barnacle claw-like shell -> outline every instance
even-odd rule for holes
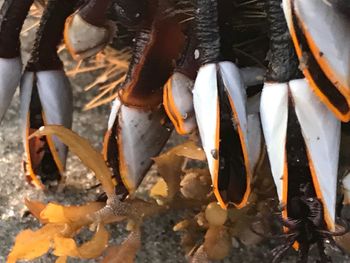
[[[91,24],[86,21],[80,16],[79,12],[78,12],[67,18],[65,26],[64,35],[64,39],[67,47],[71,55],[76,59],[81,59],[92,56],[104,49],[104,48],[109,42],[114,34],[115,28],[112,22],[108,22],[103,26],[96,26]]]
[[[326,1],[312,0],[307,1],[297,0],[283,0],[283,7],[290,32],[294,43],[295,49],[301,63],[302,70],[312,89],[326,106],[342,121],[350,121],[350,24],[350,19],[338,8],[336,8],[331,4]]]
[[[163,100],[164,107],[168,116],[174,125],[177,132],[181,135],[191,134],[197,127],[194,110],[193,101],[193,96],[192,92],[194,85],[194,81],[186,75],[180,72],[175,71],[173,75],[169,79],[164,87]],[[249,67],[245,68],[241,68],[240,73],[246,86],[253,86],[263,84],[265,70],[257,67]],[[253,111],[251,115],[255,114],[255,117],[251,116],[250,117],[252,125],[255,125],[252,123],[257,123],[258,129],[252,129],[258,132],[257,133],[261,134],[259,117],[257,116],[260,99],[260,95],[251,97],[253,98],[248,100],[248,111]]]
[[[288,83],[266,83],[264,87],[261,99],[261,119],[270,161],[272,172],[279,197],[282,203],[287,204],[288,178],[288,174],[286,154],[286,146],[288,115],[288,96],[291,96],[294,106],[296,115],[301,128],[301,132],[305,142],[306,149],[313,185],[318,199],[321,199],[324,209],[324,217],[330,231],[334,229],[335,208],[336,204],[337,174],[339,154],[340,136],[340,123],[322,103],[312,91],[305,79],[292,80]]]
[[[49,70],[51,71],[25,72],[22,78],[20,99],[21,101],[21,117],[24,146],[26,152],[27,170],[31,179],[36,186],[43,187],[41,182],[37,177],[37,175],[41,176],[41,173],[45,174],[56,167],[47,167],[48,163],[43,157],[51,159],[50,165],[56,166],[57,170],[60,174],[64,173],[67,154],[67,147],[54,136],[46,136],[46,142],[35,138],[27,140],[31,133],[38,129],[37,124],[42,125],[62,125],[70,129],[72,122],[72,114],[73,110],[72,101],[72,93],[70,84],[65,74],[62,70]],[[45,156],[44,151],[40,148],[44,147],[47,142],[51,157]]]
[[[194,110],[193,103],[193,99],[192,90],[194,85],[194,81],[182,73],[178,72],[175,72],[165,85],[164,90],[163,101],[164,107],[169,117],[173,123],[176,130],[179,134],[183,135],[191,133],[197,127]]]
[[[109,164],[114,168],[114,173],[118,176],[117,181],[125,186],[128,192],[134,192],[153,162],[151,158],[157,156],[170,136],[171,130],[164,125],[166,116],[163,107],[153,110],[146,110],[134,107],[127,106],[121,103],[118,97],[114,103],[110,117],[108,131],[106,134],[104,146],[104,155]]]
[[[201,67],[198,73],[193,92],[194,104],[195,112],[202,143],[207,159],[213,183],[214,192],[222,207],[227,207],[228,203],[233,203],[237,207],[242,207],[246,204],[250,191],[250,182],[253,169],[253,164],[258,163],[251,157],[261,155],[252,153],[249,148],[248,121],[246,107],[246,101],[245,87],[238,68],[232,62],[221,62],[217,64],[207,64]]]
[[[20,81],[21,76],[22,64],[21,60],[18,56],[17,58],[6,59],[4,58],[0,58],[0,123],[2,119],[11,102],[13,96]]]

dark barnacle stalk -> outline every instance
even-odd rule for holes
[[[293,44],[291,41],[291,39],[281,5],[281,1],[275,0],[268,0],[267,3],[267,10],[269,26],[270,50],[269,49],[268,62],[269,60],[268,69],[266,75],[266,82],[277,82],[281,83],[286,82],[292,79],[302,78],[302,75],[299,69],[299,63],[297,59]]]
[[[222,207],[227,207],[230,203],[240,208],[246,205],[250,191],[251,176],[261,149],[258,147],[249,149],[248,128],[258,120],[247,117],[245,86],[241,77],[238,67],[233,63],[231,34],[228,33],[232,28],[232,13],[233,7],[231,1],[197,0],[195,7],[196,13],[195,17],[197,45],[197,49],[201,66],[198,72],[193,92],[194,109],[204,150],[206,154],[213,182],[214,192]]]
[[[0,11],[0,123],[6,111],[9,106],[16,89],[20,81],[22,66],[20,50],[20,40],[19,38],[23,23],[34,0],[5,0]]]
[[[196,34],[198,41],[198,49],[200,53],[199,58],[201,65],[204,65],[208,63],[215,63],[219,61],[220,55],[220,39],[218,19],[219,14],[218,11],[218,1],[198,0],[196,2],[197,12],[195,17],[196,29]]]
[[[62,40],[64,23],[66,18],[73,13],[76,1],[66,0],[49,0],[41,20],[31,55],[22,78],[20,99],[21,103],[21,116],[23,141],[26,155],[25,166],[28,180],[37,186],[43,188],[43,184],[60,179],[65,167],[67,148],[57,138],[48,136],[39,138],[28,139],[29,136],[43,125],[53,124],[62,125],[66,127],[71,127],[72,121],[72,94],[70,84],[63,69],[63,65],[57,54],[57,49],[59,44]]]
[[[20,56],[20,41],[19,37],[24,21],[33,2],[33,0],[21,0],[23,1],[15,0],[5,0],[1,8],[0,13],[0,20],[1,18],[0,27],[1,32],[0,39],[0,58],[14,58]]]
[[[94,55],[103,49],[109,42],[113,36],[116,30],[113,23],[107,20],[106,16],[111,3],[111,0],[89,0],[86,4],[81,7],[78,11],[68,18],[65,27],[64,38],[67,47],[72,56],[76,59],[82,59]]]
[[[298,66],[298,62],[281,6],[281,0],[269,0],[267,7],[270,35],[270,47],[269,64],[264,87],[262,94],[260,108],[262,124],[273,176],[280,201],[284,206],[282,213],[286,237],[285,243],[273,250],[274,262],[279,261],[290,246],[299,247],[299,262],[307,262],[308,254],[311,245],[317,244],[320,252],[321,262],[329,262],[329,258],[324,254],[324,241],[331,236],[325,234],[324,230],[334,230],[335,205],[340,136],[340,123],[324,105],[317,98],[300,72]]]

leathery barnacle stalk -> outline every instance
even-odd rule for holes
[[[55,124],[64,126],[70,128],[72,123],[72,93],[69,81],[65,74],[62,63],[57,53],[57,46],[61,42],[63,35],[63,29],[65,20],[73,11],[77,1],[65,0],[49,0],[42,17],[30,58],[23,74],[20,87],[21,117],[21,124],[23,140],[25,151],[25,162],[24,166],[28,180],[37,186],[43,188],[46,183],[59,180],[65,169],[67,149],[56,137],[46,136],[39,138],[28,139],[30,135],[43,125]]]

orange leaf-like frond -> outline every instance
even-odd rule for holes
[[[104,203],[100,202],[93,202],[80,206],[64,206],[57,204],[49,203],[46,207],[40,214],[40,219],[45,220],[51,223],[77,223],[81,225],[86,225],[91,223],[91,218],[87,217],[104,207]]]
[[[61,234],[65,227],[64,225],[48,224],[36,231],[29,230],[25,230],[19,233],[16,238],[14,247],[8,257],[7,263],[14,263],[18,260],[31,260],[41,256],[45,254],[50,249],[51,245],[51,241],[55,236]]]

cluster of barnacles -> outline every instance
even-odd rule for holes
[[[19,34],[33,0],[5,0],[1,10],[0,31],[0,117],[1,120],[19,83],[21,90],[21,119],[25,152],[25,169],[29,182],[43,190],[50,181],[59,181],[64,172],[68,147],[81,158],[85,165],[94,171],[106,195],[106,202],[73,209],[61,206],[27,201],[28,208],[45,226],[37,232],[21,232],[8,262],[37,257],[53,247],[58,262],[65,262],[68,256],[93,259],[103,253],[109,239],[104,224],[128,219],[131,233],[124,245],[108,252],[106,262],[119,262],[126,257],[132,261],[140,245],[140,226],[143,218],[172,208],[199,207],[203,210],[192,219],[181,222],[174,229],[184,231],[183,245],[192,262],[221,259],[229,253],[231,236],[238,236],[239,224],[253,221],[243,219],[251,206],[259,207],[259,192],[267,191],[265,198],[269,198],[273,188],[263,189],[257,183],[271,172],[279,201],[284,204],[281,214],[288,242],[274,251],[276,262],[290,246],[299,248],[299,262],[307,262],[310,245],[317,244],[321,253],[321,263],[331,260],[324,252],[324,242],[337,232],[336,208],[341,123],[350,121],[350,37],[349,6],[345,0],[270,0],[264,1],[252,0],[51,0],[38,2],[44,9],[30,57],[22,73]],[[57,52],[62,39],[73,58],[80,60],[93,56],[105,48],[113,38],[117,27],[107,17],[115,17],[118,23],[134,34],[130,62],[125,68],[111,67],[91,87],[113,76],[113,80],[102,90],[102,94],[89,104],[87,109],[113,100],[102,155],[91,148],[88,142],[71,132],[73,103],[69,82]],[[157,202],[146,202],[133,197],[141,182],[154,162],[162,178],[149,193]],[[170,137],[173,127],[179,135],[199,137],[203,151],[193,142],[178,146],[157,157]],[[86,226],[97,226],[95,237],[80,247],[75,244],[74,235]],[[187,159],[206,161],[209,169],[183,170]],[[265,176],[259,176],[266,145],[270,166]],[[348,205],[349,175],[343,179],[344,197],[341,203]],[[27,249],[29,236],[37,237],[35,249]],[[201,232],[206,231],[203,244],[197,243]],[[72,74],[80,73],[78,67]],[[255,214],[264,210],[256,208]]]

